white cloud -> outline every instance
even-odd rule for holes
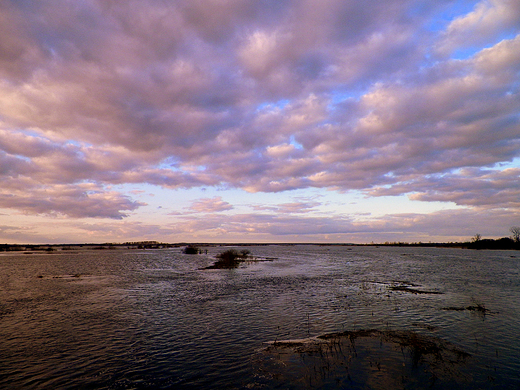
[[[470,13],[458,17],[452,21],[448,26],[443,37],[438,46],[438,50],[442,53],[448,54],[460,48],[464,48],[477,45],[488,44],[494,40],[497,36],[504,32],[509,33],[513,31],[517,31],[520,26],[520,4],[515,0],[482,0],[476,4],[474,8]]]

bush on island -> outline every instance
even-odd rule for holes
[[[193,245],[188,245],[184,248],[183,253],[186,254],[199,254],[200,252],[199,248]]]
[[[241,262],[247,259],[251,252],[247,250],[243,250],[239,253],[234,249],[229,249],[217,255],[216,257],[218,260],[211,266],[205,268],[208,269],[228,269],[237,268]]]

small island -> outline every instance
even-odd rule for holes
[[[229,269],[238,268],[241,262],[253,259],[250,253],[250,251],[245,249],[239,252],[234,249],[230,249],[218,254],[216,257],[218,260],[212,265],[203,269]]]

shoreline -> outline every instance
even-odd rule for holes
[[[404,242],[393,242],[361,244],[351,243],[242,243],[188,243],[184,242],[174,243],[165,243],[153,241],[115,243],[86,243],[64,244],[0,244],[0,253],[4,252],[23,252],[27,254],[82,251],[87,250],[138,250],[161,249],[181,249],[191,245],[202,248],[215,247],[238,247],[261,246],[308,246],[331,247],[420,247],[443,248],[455,248],[481,250],[485,249],[490,250],[520,250],[520,243],[508,238],[494,239],[483,239],[478,241],[466,242],[427,243],[419,242],[410,243]]]

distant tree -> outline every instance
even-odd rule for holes
[[[513,236],[513,240],[517,243],[520,243],[520,227],[516,226],[514,226],[510,228],[510,232],[511,232]]]
[[[481,234],[478,234],[478,233],[474,235],[472,239],[473,242],[479,242],[482,238]]]

